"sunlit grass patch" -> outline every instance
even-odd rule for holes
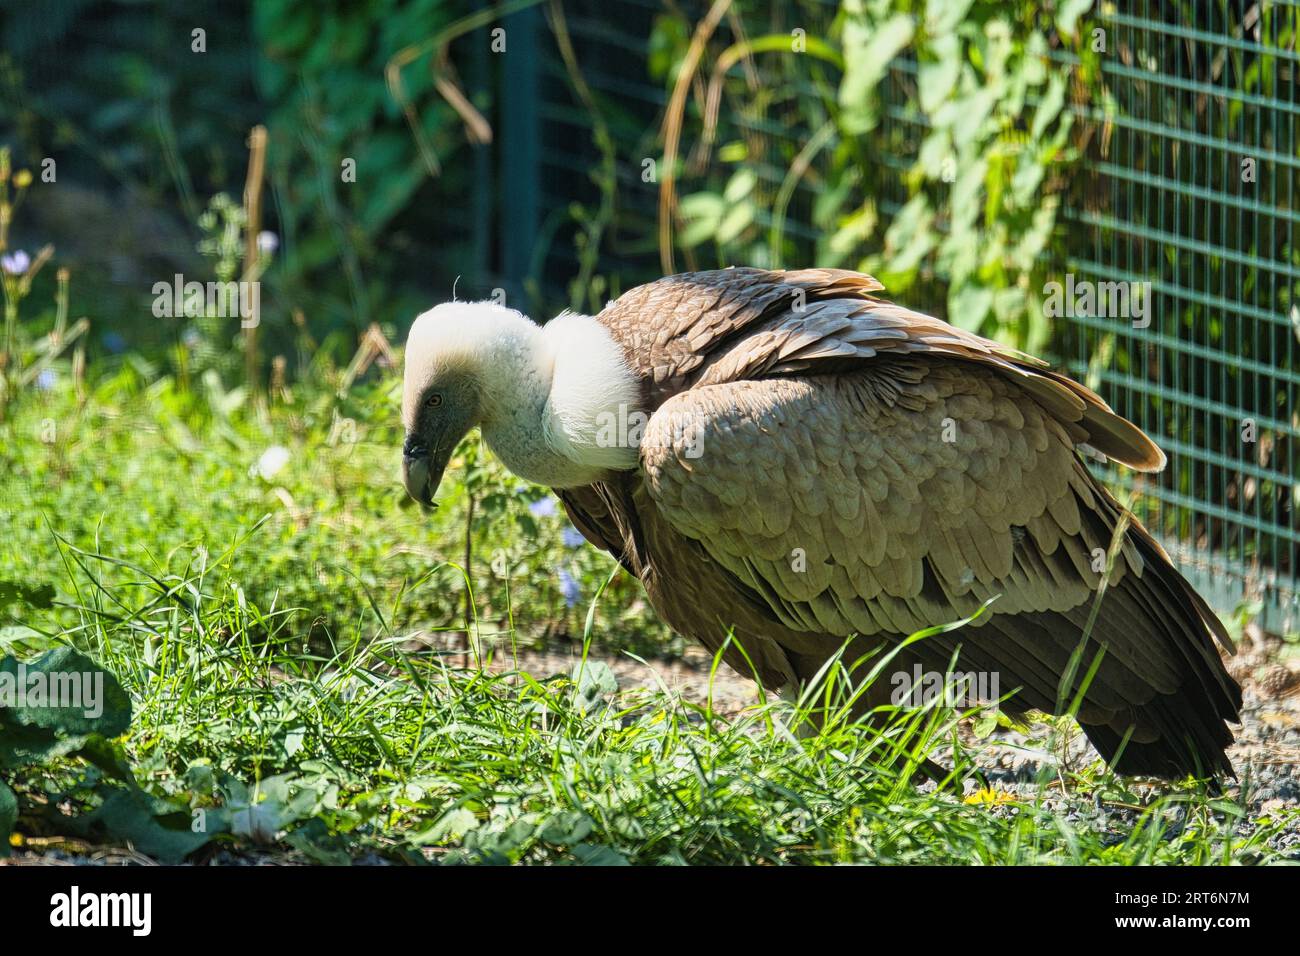
[[[72,574],[81,576],[80,626],[30,644],[70,640],[115,673],[134,701],[134,716],[121,753],[152,803],[157,827],[181,830],[202,819],[205,836],[196,858],[269,846],[295,857],[333,863],[366,856],[401,861],[652,863],[1214,863],[1268,859],[1267,840],[1286,820],[1259,821],[1246,836],[1236,832],[1244,811],[1189,787],[1134,807],[1121,833],[1103,816],[1085,812],[1111,783],[1100,777],[1093,792],[1064,793],[1054,778],[1021,795],[915,783],[916,763],[935,756],[968,769],[972,759],[954,733],[959,715],[938,707],[896,713],[868,728],[840,719],[807,726],[795,704],[773,698],[729,718],[659,688],[621,692],[601,659],[584,657],[568,675],[451,666],[441,653],[403,651],[404,639],[369,620],[370,640],[340,640],[338,650],[324,654],[305,645],[288,609],[259,609],[230,577],[197,567],[164,577],[136,568],[137,582],[104,591],[89,580],[105,558],[65,547]],[[123,789],[91,768],[57,764],[26,775],[18,788],[27,806],[20,831],[77,830],[75,814],[117,801],[86,833],[100,839],[121,839]],[[827,670],[825,690],[806,695],[798,708],[843,702],[845,668],[836,661]]]

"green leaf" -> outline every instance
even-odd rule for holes
[[[973,140],[981,131],[985,123],[989,118],[998,100],[1000,89],[990,85],[975,92],[954,103],[957,113],[952,125],[952,133],[954,144],[960,148]]]
[[[716,222],[720,220],[726,209],[726,203],[719,194],[708,192],[698,192],[683,197],[679,203],[679,209],[682,216],[687,219],[708,219]]]
[[[85,830],[99,825],[113,838],[130,844],[138,851],[163,863],[176,864],[211,840],[213,831],[196,833],[190,828],[190,815],[164,806],[162,815],[152,799],[140,792],[115,788],[95,812],[76,821],[79,829]]]
[[[678,235],[678,243],[684,248],[691,248],[714,237],[726,209],[726,204],[722,197],[714,193],[702,192],[683,197],[679,205],[681,215],[688,222]]]
[[[403,168],[393,168],[379,178],[379,186],[367,194],[359,216],[361,226],[369,234],[375,234],[385,227],[391,219],[405,208],[411,197],[428,176],[423,160],[413,159]]]
[[[346,841],[330,832],[324,821],[317,818],[309,821],[285,836],[283,841],[308,856],[315,863],[331,866],[347,866],[351,864],[351,856],[346,847]]]
[[[1064,104],[1066,85],[1064,77],[1060,74],[1053,74],[1049,80],[1048,87],[1036,109],[1031,128],[1031,139],[1038,140],[1059,114]]]
[[[950,291],[948,302],[948,321],[960,328],[969,331],[978,331],[993,304],[994,294],[992,290],[974,283],[968,283]]]
[[[75,754],[98,768],[111,777],[118,779],[134,789],[138,788],[122,747],[99,734],[90,734]]]
[[[305,738],[305,728],[301,727],[297,727],[288,732],[284,739],[284,749],[286,757],[292,757],[302,749]]]
[[[839,101],[843,110],[843,121],[849,133],[864,133],[874,127],[877,118],[875,95],[880,81],[886,73],[893,58],[911,41],[915,28],[911,15],[899,13],[877,26],[868,22],[865,17],[852,15],[846,18],[842,41],[847,65],[839,90]]]
[[[1074,34],[1078,19],[1093,6],[1093,0],[1063,0],[1056,18],[1057,26],[1061,33],[1068,36]]]
[[[886,248],[891,254],[888,264],[888,271],[892,273],[904,273],[915,269],[924,257],[934,246],[937,234],[931,227],[934,220],[934,214],[924,196],[919,194],[909,201],[897,215],[886,234]]]
[[[724,199],[729,203],[738,203],[750,194],[757,182],[757,175],[750,168],[742,168],[731,177],[724,191]]]
[[[605,846],[585,844],[579,844],[573,848],[573,855],[582,865],[591,866],[629,866],[629,862],[625,856],[612,848]]]
[[[926,29],[929,34],[938,37],[955,30],[965,17],[974,0],[926,0]]]
[[[45,584],[34,587],[30,587],[9,581],[0,581],[0,609],[17,602],[35,609],[47,609],[53,606],[56,592],[52,585]]]
[[[1028,300],[1024,290],[1015,286],[999,289],[994,294],[992,311],[1001,326],[1005,327],[1017,324],[1024,314],[1028,306]]]
[[[875,229],[878,220],[875,207],[865,203],[861,208],[846,216],[835,231],[826,242],[826,253],[836,262],[840,262],[859,245],[869,239]]]
[[[1019,208],[1032,208],[1031,201],[1036,193],[1046,171],[1046,167],[1040,163],[1031,155],[1025,153],[1022,157],[1011,184],[1012,197]]]
[[[981,159],[959,170],[957,178],[952,187],[951,198],[951,216],[955,223],[965,226],[972,226],[979,216],[989,167],[987,162]]]
[[[131,700],[115,678],[84,655],[69,647],[61,647],[49,652],[23,668],[27,683],[27,702],[21,707],[9,708],[0,713],[0,719],[46,729],[67,736],[97,733],[107,737],[119,736],[129,728],[131,716]],[[16,685],[19,675],[19,662],[10,656],[0,661],[0,674],[9,673]],[[32,696],[38,688],[46,691],[38,697]]]
[[[290,774],[282,774],[263,779],[250,788],[233,776],[223,779],[223,788],[227,795],[226,805],[232,832],[263,842],[270,842],[278,838],[280,832],[295,823],[308,819],[318,812],[326,786],[321,781],[309,781],[304,778]]]
[[[551,844],[569,846],[579,843],[593,831],[592,819],[586,814],[575,810],[561,812],[547,821],[540,833],[540,838]]]
[[[417,845],[438,844],[460,841],[465,835],[479,826],[479,821],[474,813],[462,807],[457,807],[447,812],[430,826],[415,837],[412,842]]]
[[[584,710],[588,710],[605,695],[617,692],[619,686],[616,675],[604,661],[589,659],[576,663],[571,677],[576,685],[577,704]]]
[[[81,737],[62,738],[46,728],[32,727],[0,720],[0,768],[18,768],[50,760],[73,753],[85,742]]]
[[[73,754],[87,747],[92,763],[104,752],[97,741],[123,734],[130,726],[131,707],[129,698],[113,676],[71,648],[61,647],[24,666],[10,655],[0,660],[0,700],[12,697],[12,706],[0,706],[0,766],[16,767]]]
[[[30,654],[40,650],[48,649],[51,644],[52,640],[34,629],[23,625],[11,625],[0,628],[0,651],[9,649],[26,654]]]
[[[718,157],[721,162],[728,163],[734,163],[744,161],[748,156],[748,145],[742,141],[734,141],[720,147],[718,151]]]
[[[1053,197],[1043,202],[1034,212],[1030,227],[1021,234],[1020,240],[1012,252],[1011,258],[1018,268],[1028,271],[1032,266],[1050,238],[1056,222],[1056,212],[1060,202]]]
[[[754,220],[754,207],[752,203],[744,202],[731,207],[719,225],[717,230],[716,241],[721,244],[726,244],[736,239]]]
[[[930,45],[929,50],[938,59],[921,63],[918,69],[918,90],[921,107],[927,114],[932,113],[950,97],[957,83],[962,65],[960,44],[954,33],[936,38]]]

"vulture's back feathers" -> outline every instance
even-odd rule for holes
[[[769,271],[733,269],[669,277],[627,292],[597,317],[622,346],[652,415],[641,441],[641,470],[560,494],[580,530],[642,577],[653,602],[673,627],[715,648],[733,626],[768,684],[806,678],[852,634],[867,648],[972,615],[990,599],[993,605],[974,625],[908,647],[926,667],[943,671],[954,648],[961,647],[960,667],[998,672],[1002,690],[1021,689],[1010,706],[1059,712],[1098,653],[1102,659],[1078,717],[1093,743],[1121,771],[1173,776],[1232,772],[1224,753],[1242,700],[1214,645],[1228,638],[1221,624],[1152,539],[1091,474],[1075,450],[1082,445],[1142,471],[1163,468],[1164,454],[1141,430],[1115,414],[1099,396],[1028,356],[874,296],[882,286],[869,276],[837,270]],[[1059,686],[1100,601],[1073,687]],[[744,672],[745,657],[728,658]]]
[[[1116,414],[1096,392],[1053,371],[1039,359],[872,295],[884,288],[875,278],[842,270],[814,269],[784,272],[742,268],[676,275],[628,291],[598,317],[624,343],[629,358],[648,380],[651,407],[682,389],[697,385],[782,374],[817,373],[851,368],[862,360],[905,355],[929,354],[979,363],[1018,379],[1023,389],[1055,416],[1071,424],[1076,441],[1139,471],[1160,471],[1167,460],[1157,445],[1136,426]]]

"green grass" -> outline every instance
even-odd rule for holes
[[[205,560],[261,607],[296,607],[294,627],[325,647],[339,634],[355,634],[375,602],[384,608],[390,628],[458,628],[464,621],[467,512],[474,499],[470,576],[481,618],[504,623],[512,600],[530,607],[523,641],[580,631],[583,609],[567,606],[556,570],[568,570],[589,598],[608,576],[609,560],[589,548],[565,547],[561,514],[534,515],[530,509],[546,492],[513,479],[468,442],[450,470],[437,511],[424,513],[409,500],[400,482],[399,383],[392,376],[355,385],[339,398],[336,379],[296,389],[293,403],[278,402],[269,410],[252,410],[240,390],[225,391],[211,377],[191,389],[128,364],[102,378],[83,404],[65,388],[28,394],[13,420],[0,423],[0,500],[6,504],[4,548],[0,548],[0,579],[53,584],[65,598],[71,595],[55,534],[83,549],[111,555],[159,575],[178,574]],[[633,581],[622,579],[612,586],[620,640],[644,650],[663,646],[669,635],[647,610]],[[269,479],[252,472],[265,451],[276,446],[287,450],[287,463]],[[96,572],[109,584],[131,579],[122,569],[104,566]]]
[[[104,377],[83,404],[61,389],[29,396],[0,430],[7,547],[0,551],[0,580],[55,588],[53,607],[9,606],[0,651],[27,657],[70,642],[115,674],[134,702],[132,725],[109,760],[54,759],[9,775],[21,802],[18,845],[69,834],[89,843],[128,843],[159,859],[254,853],[327,862],[382,858],[398,861],[708,863],[1211,863],[1268,861],[1268,839],[1293,822],[1289,817],[1255,820],[1235,804],[1188,785],[1146,799],[1098,768],[1046,780],[1011,802],[963,800],[958,785],[918,788],[911,780],[916,762],[933,754],[967,768],[973,759],[955,736],[960,715],[947,711],[900,712],[873,730],[834,720],[813,731],[789,703],[774,700],[729,718],[663,690],[617,690],[600,652],[677,652],[628,579],[603,555],[561,541],[562,520],[530,511],[537,496],[467,449],[444,507],[431,517],[403,506],[395,468],[395,382],[381,377],[344,395],[301,387],[296,402],[256,413],[218,389],[191,391],[124,370]],[[568,676],[488,671],[409,640],[413,632],[464,628],[464,518],[474,496],[474,631],[495,656],[511,661],[517,648],[566,634],[597,650]],[[266,446],[289,448],[289,464],[269,481],[249,471]],[[556,566],[572,569],[583,598],[569,607],[555,579]],[[1133,806],[1123,826],[1089,811],[1094,800]],[[338,442],[338,417],[356,422],[354,441]],[[52,444],[30,439],[48,419],[58,426]],[[842,692],[842,674],[833,666],[826,679],[832,701]]]

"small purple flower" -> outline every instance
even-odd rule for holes
[[[105,348],[112,354],[119,354],[125,350],[127,345],[126,341],[123,336],[116,332],[111,331],[106,333],[102,337],[102,341]]]
[[[50,369],[44,369],[38,375],[34,383],[38,390],[47,391],[53,389],[57,381],[56,373]]]
[[[556,503],[554,499],[550,497],[546,497],[533,502],[529,506],[529,511],[535,517],[550,517],[556,514]]]
[[[0,268],[10,275],[24,275],[31,264],[30,258],[24,250],[16,250],[8,255],[0,256]]]
[[[581,588],[577,580],[565,569],[561,568],[558,572],[561,593],[565,600],[566,606],[571,607],[575,606],[581,598]]]
[[[585,542],[585,537],[571,524],[565,527],[562,531],[562,543],[569,548],[577,548],[582,546]]]

